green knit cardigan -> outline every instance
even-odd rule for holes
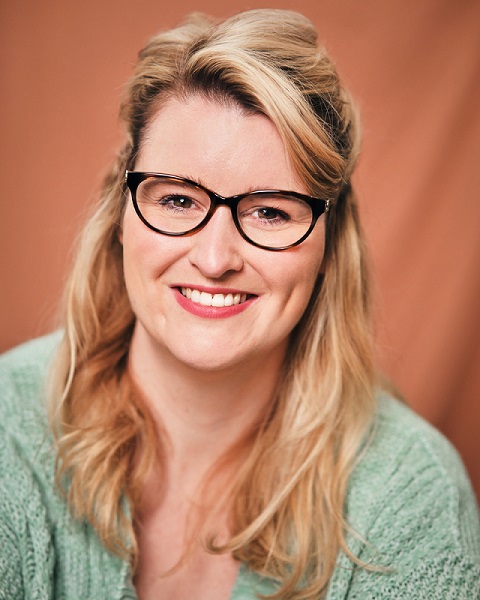
[[[341,553],[327,592],[327,600],[356,599],[456,599],[475,600],[480,598],[480,529],[478,507],[458,455],[441,435],[402,404],[386,396],[378,398],[378,425],[373,442],[351,477],[346,509],[349,523],[369,544],[364,547],[355,537],[350,540],[351,549],[362,559],[390,568],[376,573],[353,565]],[[53,441],[46,422],[44,384],[50,358],[58,342],[58,334],[30,342],[3,355],[0,363],[0,600],[119,600],[136,599],[128,564],[104,550],[90,524],[72,520],[67,506],[55,487]],[[268,594],[275,590],[275,582],[259,577],[242,564],[230,600],[254,600],[258,593]]]

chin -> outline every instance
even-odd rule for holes
[[[252,359],[247,356],[229,356],[219,351],[215,351],[204,353],[195,354],[191,352],[185,353],[174,353],[173,358],[179,363],[192,370],[207,373],[219,373],[233,369],[239,369],[243,365],[249,363]]]

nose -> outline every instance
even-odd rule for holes
[[[239,272],[243,266],[243,259],[241,255],[241,246],[245,243],[236,228],[229,208],[225,206],[219,206],[205,227],[192,236],[192,245],[189,255],[190,262],[199,269],[204,276],[213,279],[218,279],[230,272]]]

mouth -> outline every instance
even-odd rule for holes
[[[178,289],[182,295],[194,303],[209,307],[218,307],[218,308],[234,306],[241,304],[247,301],[252,295],[244,293],[214,293],[214,294],[196,289],[186,287],[182,287]]]

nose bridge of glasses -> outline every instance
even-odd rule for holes
[[[215,210],[216,207],[223,205],[228,206],[232,211],[238,204],[239,199],[244,195],[223,196],[211,190],[207,190],[209,195],[212,206]]]
[[[217,249],[221,248],[223,253],[228,252],[237,245],[238,240],[237,236],[245,237],[236,214],[235,205],[235,200],[228,197],[223,197],[212,192],[210,196],[211,204],[210,208],[207,214],[196,230],[196,232],[204,231],[204,234],[199,236],[212,252]]]
[[[219,207],[224,206],[230,209],[231,214],[232,218],[237,230],[240,230],[240,226],[237,215],[237,208],[239,201],[244,195],[223,196],[211,190],[204,190],[208,193],[210,200],[211,204],[209,212],[209,220],[213,215]]]

